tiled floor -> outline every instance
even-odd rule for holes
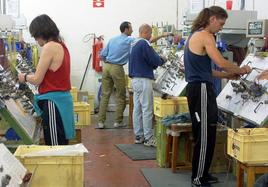
[[[133,161],[117,149],[113,144],[124,144],[133,143],[133,129],[110,129],[106,130],[94,129],[94,124],[89,127],[82,130],[82,142],[88,149],[91,152],[85,156],[85,187],[148,187],[150,186],[147,182],[143,176],[140,171],[141,168],[149,168],[158,167],[155,160],[151,161]]]

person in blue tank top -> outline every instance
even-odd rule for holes
[[[216,137],[216,127],[218,110],[216,100],[216,96],[213,89],[213,81],[212,77],[235,79],[240,76],[251,72],[251,68],[247,66],[240,67],[225,60],[216,47],[216,43],[213,35],[221,30],[228,16],[227,12],[220,7],[216,6],[210,7],[202,10],[194,21],[192,26],[191,33],[186,44],[184,53],[185,75],[186,80],[188,83],[186,89],[187,98],[192,122],[192,129],[194,141],[194,149],[192,161],[192,186],[210,187],[212,182],[213,183],[217,182],[217,178],[210,175],[208,172],[212,161]],[[212,70],[211,61],[212,61],[224,71],[222,72]]]

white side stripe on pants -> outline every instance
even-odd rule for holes
[[[197,174],[196,178],[194,180],[195,183],[200,185],[201,183],[199,179],[203,176],[204,169],[205,165],[206,152],[207,146],[207,94],[206,85],[207,84],[203,83],[201,85],[201,128],[201,141],[199,157],[199,162]]]
[[[53,120],[54,126],[53,124],[55,135],[54,133],[55,141],[55,145],[58,145],[57,133],[57,129],[56,114],[55,105],[52,101],[51,104],[52,102],[53,116]]]
[[[49,101],[48,102],[49,118],[49,126],[50,130],[51,142],[52,145],[58,145],[57,134],[56,119],[55,104],[53,102]]]

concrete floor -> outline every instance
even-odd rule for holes
[[[95,129],[93,123],[91,126],[82,130],[82,143],[86,146],[90,153],[85,155],[85,174],[84,172],[85,187],[150,187],[146,180],[143,176],[140,171],[141,168],[153,168],[158,167],[155,160],[133,161],[127,157],[127,156],[114,146],[116,144],[130,144],[134,142],[133,129]]]
[[[155,160],[133,161],[117,148],[113,145],[118,144],[133,144],[134,138],[133,129],[95,129],[96,120],[96,116],[91,116],[93,120],[92,121],[92,125],[86,128],[82,129],[82,142],[91,153],[85,155],[84,174],[85,187],[150,187],[150,184],[146,180],[142,174],[140,169],[147,168],[159,168]],[[111,116],[107,115],[108,119],[106,120],[111,124],[113,120]],[[157,174],[154,180],[161,180],[161,176]],[[182,184],[177,184],[181,187],[187,187]],[[222,182],[219,186],[224,185]],[[229,187],[229,184],[224,186]]]

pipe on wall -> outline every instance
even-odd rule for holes
[[[241,10],[245,10],[245,0],[241,0],[240,9]]]
[[[179,4],[178,6],[179,1],[178,3],[179,0],[177,0],[176,3],[176,30],[178,30],[178,22],[179,18],[177,17],[179,17],[178,12]]]
[[[2,11],[3,14],[6,14],[6,0],[3,0],[3,4]]]
[[[2,0],[0,0],[0,14],[2,14]]]

